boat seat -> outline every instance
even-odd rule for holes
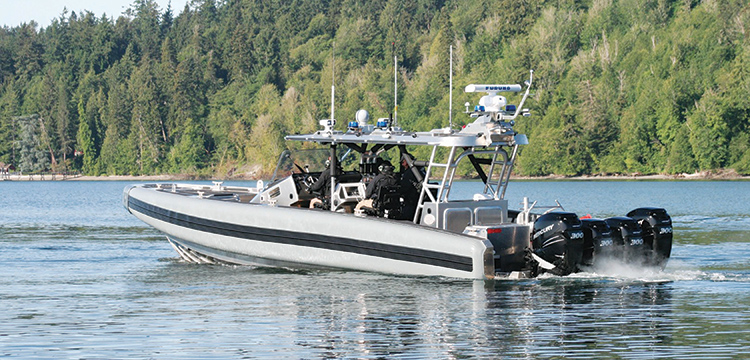
[[[378,192],[377,200],[373,202],[373,206],[378,216],[394,219],[401,219],[404,199],[402,195],[400,186],[396,185],[397,186],[385,186],[380,188]]]
[[[353,183],[360,182],[362,178],[362,174],[358,172],[354,171],[348,171],[337,176],[337,182],[340,183]]]

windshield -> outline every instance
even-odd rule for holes
[[[321,148],[317,149],[297,150],[286,150],[281,154],[272,178],[270,182],[287,177],[293,173],[312,172],[320,172],[324,170],[326,161],[330,153],[330,148]],[[338,148],[337,151],[339,162],[344,169],[351,168],[358,161],[357,153],[346,148]]]

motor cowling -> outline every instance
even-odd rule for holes
[[[533,254],[539,258],[540,268],[557,275],[567,275],[578,270],[578,265],[581,261],[583,256],[584,234],[581,228],[581,221],[576,214],[567,212],[552,212],[540,216],[534,223],[532,238]]]
[[[615,257],[628,262],[641,263],[645,257],[645,250],[641,227],[635,220],[629,217],[617,217],[607,218],[605,221],[612,231],[613,245],[613,252]],[[617,256],[618,253],[622,255]]]
[[[664,268],[671,254],[673,235],[672,221],[666,210],[662,208],[646,207],[633,210],[626,215],[635,220],[641,227],[644,245],[646,249],[645,254],[645,261],[647,265]]]
[[[612,236],[612,230],[604,219],[589,218],[591,219],[581,219],[584,236],[583,255],[581,263],[582,266],[592,266],[596,264],[597,259],[613,256],[614,251],[614,242]]]

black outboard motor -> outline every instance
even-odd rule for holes
[[[597,259],[613,256],[614,250],[614,244],[612,236],[612,231],[605,220],[589,218],[590,219],[581,219],[582,223],[582,229],[584,234],[583,257],[581,263],[582,266],[592,266],[596,263]]]
[[[646,248],[646,264],[652,266],[657,266],[663,269],[666,265],[671,253],[673,234],[672,223],[671,218],[664,208],[643,207],[633,210],[626,215],[632,218],[641,226],[644,244]]]
[[[584,234],[581,228],[581,222],[576,214],[565,212],[552,212],[540,216],[534,223],[532,238],[533,253],[535,258],[539,263],[540,271],[546,270],[556,275],[567,275],[578,270],[578,265],[581,261],[583,254]]]
[[[638,264],[642,263],[645,256],[645,248],[641,228],[635,220],[629,217],[613,217],[605,220],[611,229],[614,246],[615,257],[626,261]]]

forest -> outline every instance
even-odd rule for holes
[[[152,0],[134,0],[127,11],[113,15],[65,11],[43,29],[35,21],[0,29],[0,162],[11,163],[24,173],[51,171],[79,172],[88,175],[135,175],[168,174],[224,178],[236,176],[261,177],[273,171],[278,155],[288,146],[283,136],[317,130],[318,119],[329,118],[332,78],[336,87],[336,114],[341,130],[360,107],[376,117],[387,117],[394,109],[394,56],[398,58],[398,121],[404,128],[421,131],[448,126],[449,92],[449,48],[453,45],[453,126],[465,125],[464,102],[476,103],[478,96],[462,92],[469,83],[523,83],[534,69],[533,95],[527,103],[533,117],[518,119],[515,129],[528,135],[530,144],[521,151],[514,173],[526,176],[608,174],[676,174],[728,169],[750,175],[750,7],[745,0],[194,0],[183,9],[161,8]]]

